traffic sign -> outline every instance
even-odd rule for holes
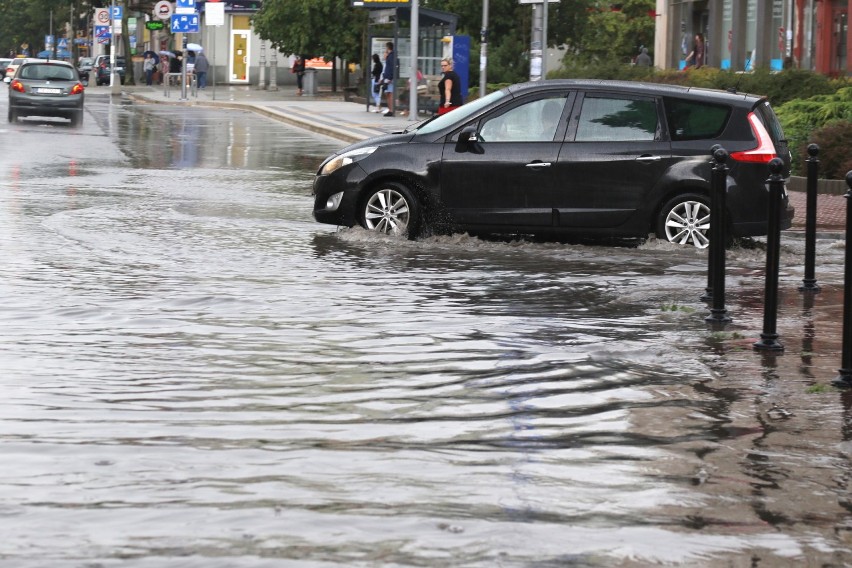
[[[171,32],[176,33],[198,33],[200,29],[199,15],[197,13],[193,14],[176,14],[171,17]]]
[[[111,18],[114,20],[121,20],[123,15],[123,10],[122,6],[115,6],[111,7]]]
[[[180,14],[192,14],[196,12],[196,0],[177,0],[175,13]]]
[[[60,38],[58,42],[57,47],[60,49],[67,49],[68,46],[66,38]]]
[[[154,8],[154,16],[161,20],[168,20],[172,16],[173,8],[172,3],[167,0],[161,0],[157,2]]]
[[[110,34],[109,26],[101,26],[95,25],[95,35],[100,41],[101,39],[108,40],[111,36],[111,32]]]

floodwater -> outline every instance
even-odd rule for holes
[[[244,112],[150,105],[130,105],[92,99],[82,131],[35,120],[0,127],[0,478],[0,567],[501,566],[842,566],[852,562],[851,496],[852,395],[830,386],[840,364],[844,242],[819,240],[818,295],[801,295],[803,241],[784,239],[778,326],[783,355],[761,355],[750,348],[763,329],[763,243],[729,251],[727,307],[733,323],[718,329],[705,323],[706,254],[650,241],[638,247],[479,240],[465,235],[408,241],[316,224],[311,217],[310,183],[319,160],[342,144]]]

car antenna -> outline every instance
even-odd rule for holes
[[[727,89],[727,91],[733,94],[736,94],[738,90],[740,82],[745,71],[745,70],[740,75],[737,80],[736,85]],[[745,69],[749,69],[751,58],[749,57],[746,61]]]

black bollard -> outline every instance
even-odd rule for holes
[[[725,271],[726,249],[726,185],[728,168],[726,164],[728,152],[719,146],[714,153],[715,164],[711,174],[711,212],[709,253],[708,280],[712,303],[711,314],[705,318],[705,322],[718,324],[731,322],[731,318],[727,314],[725,307]]]
[[[765,283],[764,326],[760,341],[753,343],[754,350],[767,351],[783,351],[783,345],[777,341],[778,335],[776,331],[778,300],[778,289],[780,246],[780,218],[781,202],[784,185],[784,179],[782,175],[783,163],[780,158],[773,158],[769,164],[770,176],[768,180],[769,186],[769,200],[767,247]]]
[[[815,251],[816,229],[817,197],[817,182],[819,161],[817,157],[820,148],[815,144],[810,144],[807,149],[809,157],[807,161],[806,228],[805,235],[805,272],[802,285],[799,290],[805,292],[820,292],[820,287],[816,284],[815,271]]]
[[[847,199],[845,260],[844,283],[844,302],[842,341],[842,367],[839,371],[839,375],[834,379],[833,384],[839,387],[852,387],[852,248],[850,248],[850,238],[852,238],[852,205],[852,170],[846,173],[847,193],[843,196]]]
[[[707,280],[705,291],[699,300],[706,302],[711,302],[713,297],[713,257],[708,247],[708,257]],[[711,167],[711,181],[710,196],[711,202],[710,206],[711,212],[711,224],[713,218],[714,185],[713,178],[717,163],[715,156],[716,151],[722,148],[721,144],[716,144],[711,147],[710,151],[711,159],[709,163]],[[709,235],[712,237],[712,224]]]

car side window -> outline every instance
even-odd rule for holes
[[[665,98],[666,115],[672,139],[676,141],[704,139],[711,139],[720,136],[726,124],[731,113],[730,107],[726,105],[719,105],[696,101]]]
[[[566,101],[565,96],[560,96],[533,100],[515,107],[501,114],[483,121],[479,132],[481,141],[488,143],[497,142],[546,142],[553,141],[559,126],[560,120]]]
[[[656,140],[660,131],[656,102],[652,99],[640,99],[611,96],[587,95],[582,103],[575,141],[582,142],[607,141],[649,141]]]

